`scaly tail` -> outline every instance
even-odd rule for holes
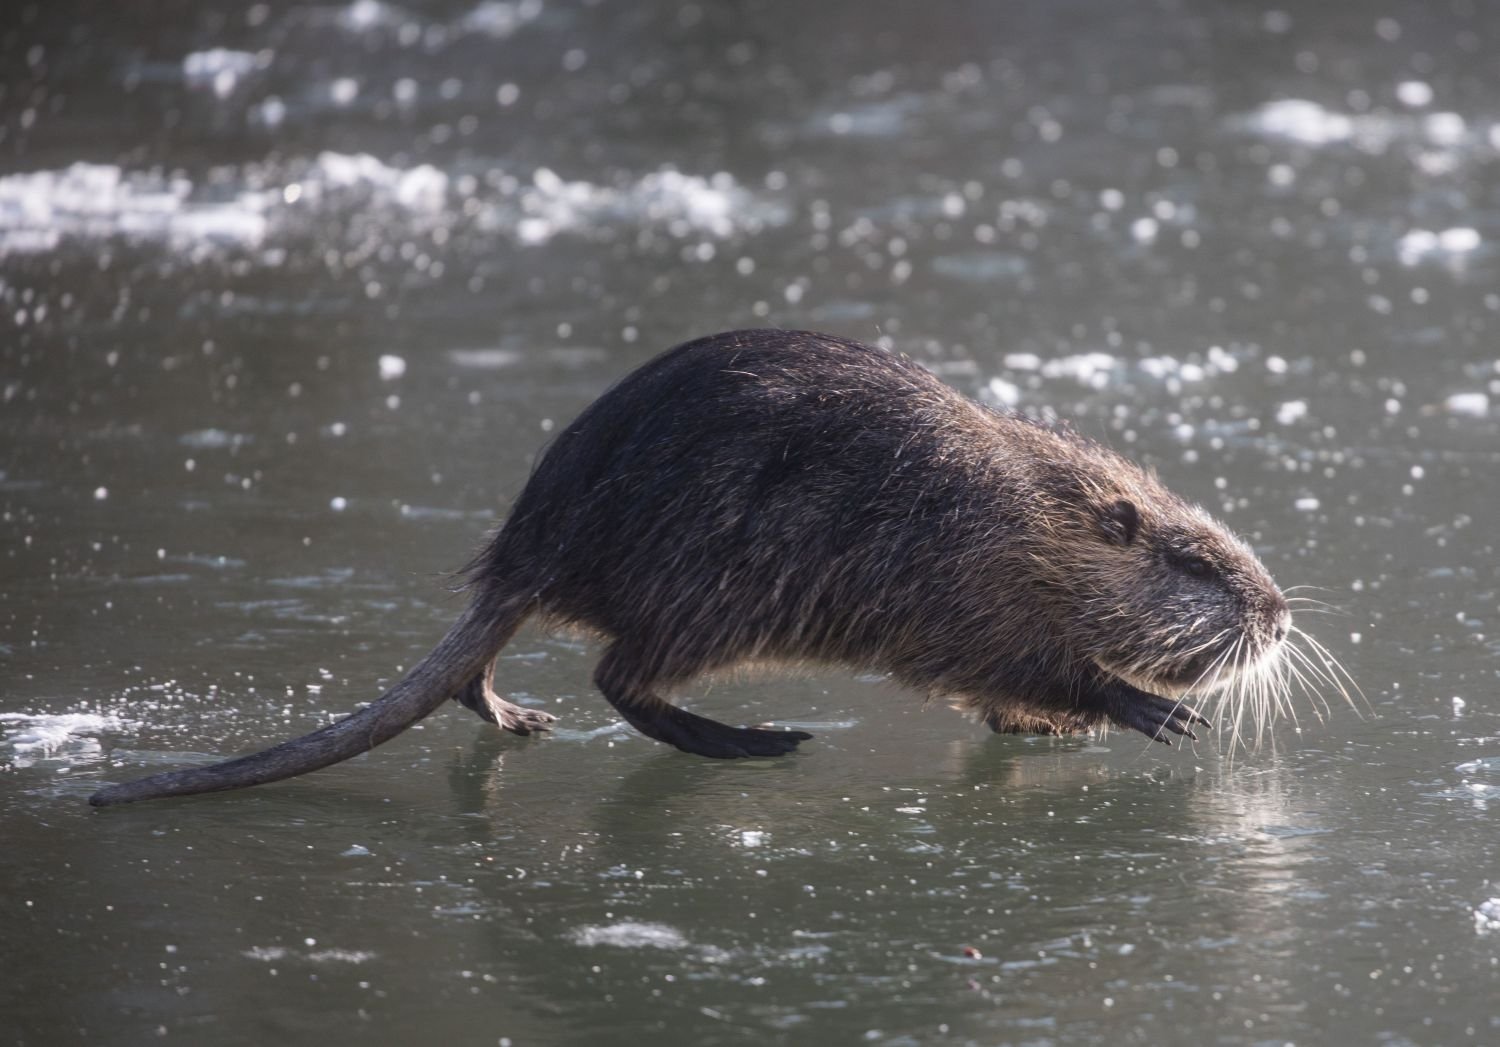
[[[339,721],[311,733],[248,756],[200,768],[168,772],[101,789],[89,798],[96,808],[170,796],[239,789],[301,775],[359,755],[393,738],[436,709],[492,661],[532,609],[532,596],[512,592],[495,599],[479,594],[441,641],[423,660],[378,700]]]

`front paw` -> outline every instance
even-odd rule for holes
[[[1110,719],[1119,726],[1138,731],[1155,740],[1171,746],[1168,732],[1194,740],[1199,740],[1188,725],[1195,724],[1211,727],[1212,723],[1180,700],[1169,699],[1131,688],[1129,693],[1121,696],[1112,703],[1109,711]]]

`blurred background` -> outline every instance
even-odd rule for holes
[[[1491,519],[1500,502],[1500,7],[1480,1],[1271,3],[1144,0],[661,3],[356,0],[352,3],[9,3],[0,18],[0,1008],[13,1043],[279,1042],[726,1043],[823,1037],[874,1043],[1493,1042],[1500,1037],[1500,911],[1494,805],[1500,802],[1500,584]],[[1181,752],[1127,738],[1002,739],[873,678],[837,673],[703,688],[683,701],[727,721],[804,723],[818,738],[789,760],[722,765],[671,752],[621,728],[589,683],[590,647],[528,631],[505,652],[500,687],[562,717],[550,738],[505,738],[453,707],[372,756],[280,787],[96,813],[83,800],[99,783],[247,751],[330,721],[418,659],[458,611],[447,581],[511,502],[549,436],[629,369],[685,338],[748,325],[813,328],[890,346],[985,401],[1063,417],[1147,464],[1253,542],[1279,581],[1333,606],[1299,618],[1359,679],[1369,706],[1298,699],[1298,718],[1231,759],[1223,738]]]

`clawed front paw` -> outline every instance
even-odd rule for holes
[[[1199,740],[1188,725],[1195,724],[1212,727],[1212,723],[1181,701],[1137,691],[1111,709],[1111,719],[1120,726],[1139,731],[1148,737],[1168,745],[1172,744],[1167,731],[1194,740]]]

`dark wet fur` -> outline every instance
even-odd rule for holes
[[[1202,720],[1179,703],[1133,685],[1185,680],[1225,636],[1244,639],[1247,656],[1268,648],[1286,608],[1279,592],[1248,547],[1131,462],[1072,432],[978,405],[901,356],[830,336],[763,329],[712,336],[670,350],[633,373],[584,411],[545,453],[506,521],[466,572],[476,607],[499,608],[480,665],[486,664],[525,617],[586,629],[608,641],[594,680],[622,717],[644,734],[689,752],[715,757],[776,756],[794,749],[807,733],[727,726],[674,707],[667,696],[701,675],[749,662],[818,663],[878,669],[920,692],[966,705],[996,732],[1069,733],[1111,722],[1163,740]],[[476,673],[443,693],[520,734],[546,728],[548,718],[502,701]]]
[[[1155,556],[1140,564],[1148,530],[1178,529],[1190,539],[1216,527],[1126,460],[1068,431],[976,405],[906,358],[841,339],[799,332],[748,331],[691,341],[644,366],[585,411],[546,454],[506,523],[469,571],[470,584],[483,592],[529,580],[544,618],[612,638],[594,680],[625,718],[648,735],[703,755],[770,755],[788,748],[785,734],[737,731],[678,713],[663,697],[695,677],[748,661],[814,662],[878,668],[920,691],[966,702],[996,731],[1054,733],[1081,730],[1109,721],[1149,733],[1179,729],[1192,715],[1172,701],[1164,708],[1088,659],[1105,646],[1095,612],[1134,611],[1143,597],[1190,614],[1194,587]],[[1209,534],[1212,555],[1245,564],[1247,596],[1276,612],[1281,597],[1249,552],[1225,534]],[[1220,618],[1241,616],[1238,600],[1203,610]],[[1114,631],[1126,646],[1143,642],[1123,624]],[[1087,559],[1109,561],[1093,572],[1071,565]],[[1110,592],[1111,574],[1126,584]]]

